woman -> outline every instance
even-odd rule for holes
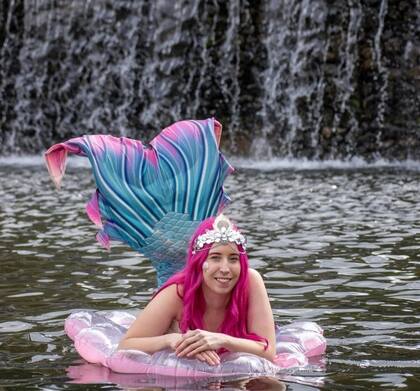
[[[219,353],[225,351],[251,353],[273,361],[275,354],[275,335],[273,315],[263,280],[258,272],[249,268],[247,255],[245,251],[246,241],[244,237],[225,216],[221,215],[216,218],[212,217],[204,220],[193,235],[189,247],[186,267],[167,281],[158,291],[130,328],[119,345],[119,349],[137,349],[150,353],[165,349],[173,349],[179,357],[194,357],[211,365],[216,365],[220,363]]]
[[[167,348],[175,350],[178,356],[196,358],[214,366],[220,362],[219,353],[227,350],[252,353],[273,361],[275,352],[274,322],[267,294],[261,276],[254,270],[248,268],[245,237],[224,218],[209,218],[223,209],[230,199],[223,190],[224,179],[234,170],[219,151],[219,145],[222,127],[214,118],[203,120],[188,120],[178,122],[166,128],[147,145],[137,140],[106,135],[94,135],[79,137],[54,145],[46,152],[45,159],[51,176],[58,188],[65,171],[66,156],[71,153],[87,157],[91,163],[97,188],[86,206],[87,215],[99,229],[97,240],[109,250],[111,240],[122,241],[151,260],[157,272],[159,290],[120,342],[119,349],[135,349],[151,353]],[[142,372],[151,368],[148,355],[139,354],[136,362],[122,352],[113,351],[122,332],[109,317],[99,314],[82,311],[72,314],[66,321],[66,333],[74,340],[77,351],[89,362],[102,364],[117,372],[138,371]],[[278,349],[275,364],[287,368],[292,361],[302,366],[308,360],[303,354],[296,358],[296,342],[291,342]],[[311,341],[309,353],[306,348],[307,328],[299,325],[303,333],[302,352],[307,356],[321,354],[325,349],[325,341],[318,330]],[[186,267],[185,252],[189,239],[196,229],[189,246]],[[161,369],[165,374],[172,363],[167,363]],[[295,328],[282,336],[297,334]],[[127,361],[135,366],[126,368]]]

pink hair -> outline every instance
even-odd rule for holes
[[[206,260],[212,244],[207,244],[199,251],[193,254],[193,246],[197,237],[203,234],[207,231],[213,229],[214,217],[210,217],[202,222],[192,236],[188,249],[186,266],[183,270],[169,278],[155,294],[156,295],[169,286],[175,284],[177,285],[177,290],[180,297],[183,301],[183,311],[180,323],[180,328],[183,333],[189,330],[204,328],[203,318],[206,308],[206,304],[202,289],[203,276],[202,269],[202,265]],[[218,331],[231,336],[265,342],[265,350],[268,345],[267,339],[257,335],[258,334],[248,332],[247,327],[248,299],[249,295],[248,272],[249,267],[247,254],[241,245],[237,245],[238,249],[240,253],[239,257],[241,269],[239,278],[235,286],[232,291],[230,299],[227,306],[224,319],[220,326]],[[183,286],[183,295],[180,295],[178,289],[179,285]]]

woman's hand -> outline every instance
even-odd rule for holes
[[[200,361],[205,362],[210,365],[215,366],[220,364],[220,358],[218,354],[213,350],[210,350],[199,353],[197,353],[194,357]]]
[[[203,352],[208,351],[215,351],[223,347],[227,336],[220,333],[216,333],[198,329],[195,330],[191,330],[182,335],[182,340],[178,342],[175,352],[179,358],[184,356],[191,357]]]
[[[187,357],[193,357],[200,361],[205,362],[210,365],[220,365],[220,358],[218,354],[213,350],[208,350],[201,352],[194,355],[190,355]],[[177,346],[181,344],[184,340],[183,335],[178,333],[172,333],[166,335],[167,339],[167,343],[172,350],[176,350]]]
[[[177,346],[181,343],[183,339],[183,335],[179,333],[169,333],[171,334],[166,334],[167,342],[168,347],[173,350],[176,350]]]
[[[212,350],[207,350],[201,352],[194,355],[188,355],[188,357],[192,357],[192,356],[202,362],[205,362],[210,365],[220,365],[220,358],[216,351]],[[184,341],[184,336],[179,333],[171,333],[167,335],[167,340],[168,344],[171,349],[176,351],[177,347]]]

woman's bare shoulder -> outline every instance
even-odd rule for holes
[[[163,301],[165,304],[170,306],[172,314],[176,316],[173,316],[178,319],[182,312],[183,306],[183,302],[182,298],[183,294],[183,284],[173,284],[168,286],[159,292],[153,297],[152,301],[157,301],[160,305]]]
[[[250,297],[258,297],[262,295],[267,295],[267,292],[265,284],[263,278],[257,270],[249,268],[249,287]]]
[[[263,279],[261,275],[257,270],[250,268],[249,269],[249,280],[251,284],[264,284]]]
[[[157,292],[154,296],[152,300],[164,298],[164,299],[168,300],[168,299],[175,302],[182,302],[183,286],[184,285],[178,284],[172,284]]]

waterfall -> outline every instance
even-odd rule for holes
[[[387,12],[388,4],[388,0],[381,0],[380,9],[378,19],[379,19],[377,32],[374,39],[374,46],[375,60],[377,65],[378,73],[378,77],[381,83],[380,90],[378,108],[378,124],[379,130],[377,134],[377,139],[379,143],[381,136],[381,131],[384,125],[384,117],[386,106],[387,95],[388,81],[388,73],[386,68],[382,62],[382,53],[381,44],[386,14]]]
[[[338,77],[337,89],[341,92],[337,94],[340,98],[337,103],[337,108],[334,117],[332,128],[333,133],[340,133],[340,125],[344,120],[346,115],[349,119],[349,130],[345,145],[346,144],[345,155],[351,154],[351,149],[356,141],[351,137],[355,134],[355,130],[359,128],[358,120],[354,109],[349,102],[351,97],[354,92],[354,72],[358,56],[357,41],[362,19],[362,8],[359,0],[350,0],[350,13],[347,31],[343,40],[343,44],[340,50],[340,65],[338,68],[340,73]]]
[[[372,159],[379,157],[393,159],[420,158],[419,118],[420,107],[414,82],[417,76],[419,0],[364,2],[360,0],[254,0],[181,0],[133,1],[3,0],[0,5],[0,153],[39,152],[55,142],[84,133],[108,133],[149,141],[162,128],[179,119],[217,117],[224,125],[223,147],[231,153],[261,157],[292,157],[316,159],[347,159],[357,156]]]
[[[269,138],[273,139],[273,134],[284,139],[284,143],[277,145],[282,155],[292,156],[300,153],[299,149],[302,145],[302,139],[307,138],[307,147],[312,156],[317,147],[318,121],[321,116],[320,111],[324,86],[323,79],[324,75],[323,70],[326,44],[324,30],[327,11],[325,3],[306,0],[299,0],[279,2],[274,0],[269,2],[266,12],[268,27],[265,43],[267,49],[268,67],[264,74],[263,103],[263,134],[265,139]],[[274,153],[271,148],[270,154]]]

